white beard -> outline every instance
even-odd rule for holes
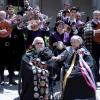
[[[44,49],[44,47],[42,48],[36,49],[36,50],[38,53]]]

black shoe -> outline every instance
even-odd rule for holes
[[[5,83],[6,82],[2,81],[1,80],[0,85],[5,85]]]
[[[14,81],[9,81],[9,84],[13,85],[17,85],[18,84]]]

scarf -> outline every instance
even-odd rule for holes
[[[78,51],[79,57],[79,62],[81,71],[84,78],[88,86],[90,86],[94,91],[96,94],[96,89],[95,82],[92,72],[89,65],[84,61],[83,56],[84,52],[82,53],[81,49],[79,53]]]

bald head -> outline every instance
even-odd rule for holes
[[[1,12],[0,10],[0,20],[2,20],[6,18],[6,12],[2,10]]]

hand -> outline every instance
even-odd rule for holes
[[[100,33],[100,29],[96,29],[98,30],[94,30],[94,33]]]

